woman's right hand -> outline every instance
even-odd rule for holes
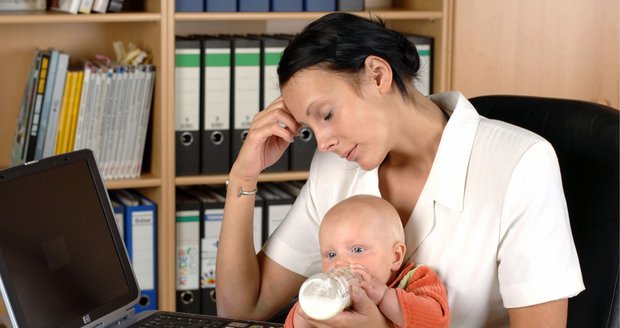
[[[254,180],[266,168],[274,164],[283,154],[298,133],[300,126],[295,120],[286,107],[281,95],[266,108],[255,115],[250,128],[239,153],[236,159],[232,169],[238,177],[244,180]]]

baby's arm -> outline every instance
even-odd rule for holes
[[[351,265],[351,271],[358,276],[360,287],[365,291],[367,295],[377,306],[384,316],[394,324],[398,326],[403,326],[404,318],[395,289],[389,287],[383,282],[368,272],[366,269],[359,265]]]

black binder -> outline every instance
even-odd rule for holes
[[[263,218],[263,239],[266,241],[284,219],[292,206],[295,199],[292,195],[279,188],[271,183],[261,183],[258,187],[258,193],[264,201]]]
[[[180,188],[177,188],[176,193],[176,310],[180,312],[193,313],[201,313],[200,264],[201,260],[200,247],[201,238],[200,234],[202,230],[201,223],[201,204],[199,200]]]
[[[293,143],[289,147],[289,171],[306,171],[309,169],[311,161],[317,146],[314,134],[311,129],[307,127],[303,127]],[[295,36],[290,34],[274,34],[275,37],[291,41]]]
[[[280,59],[285,48],[289,43],[288,39],[281,38],[265,35],[249,35],[249,37],[260,41],[260,102],[260,111],[264,109],[276,99],[280,96],[280,92],[278,80],[277,69]],[[289,151],[287,150],[282,155],[278,161],[271,166],[264,170],[264,172],[284,172],[289,170]]]
[[[299,134],[294,143],[291,144],[289,149],[290,155],[290,164],[289,166],[291,171],[304,171],[309,170],[311,161],[317,146],[315,137],[311,129],[307,127],[302,127]]]
[[[213,315],[217,313],[216,303],[215,286],[216,281],[215,272],[215,265],[217,246],[219,239],[219,231],[223,214],[225,198],[201,186],[193,186],[185,190],[201,202],[201,252],[200,297],[201,313]]]
[[[176,175],[178,176],[199,174],[200,168],[200,121],[200,111],[202,100],[200,89],[202,76],[201,69],[201,41],[189,38],[177,37],[175,41],[175,96],[175,151]]]
[[[202,93],[204,97],[203,107],[201,113],[201,174],[220,174],[227,173],[230,168],[231,134],[230,129],[231,125],[231,41],[223,38],[203,37],[203,80]]]
[[[265,240],[263,238],[263,229],[264,225],[263,221],[264,205],[264,200],[258,193],[255,197],[255,202],[253,220],[253,232],[254,246],[257,254],[261,248]],[[215,186],[211,185],[206,187],[207,188],[217,193],[225,198],[227,191],[225,185]]]
[[[414,81],[414,85],[423,95],[431,95],[433,91],[432,83],[433,85],[433,45],[434,37],[429,36],[410,34],[405,34],[406,38],[415,45],[420,61],[420,68],[418,72],[418,76]]]
[[[232,80],[231,111],[231,131],[233,131],[231,142],[231,164],[235,160],[246,137],[254,115],[260,111],[260,41],[255,39],[238,36],[234,36],[230,38],[232,42],[232,65],[231,76]]]

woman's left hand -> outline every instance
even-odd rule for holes
[[[320,328],[348,328],[371,327],[375,328],[388,327],[393,327],[390,323],[384,316],[375,304],[367,295],[363,289],[358,286],[351,286],[351,307],[348,309],[327,320],[321,321],[310,318],[301,311],[300,315],[305,317],[306,320],[314,326]]]

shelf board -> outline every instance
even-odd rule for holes
[[[144,12],[136,13],[120,13],[98,14],[72,14],[49,11],[40,11],[36,12],[0,12],[0,25],[9,24],[17,24],[62,23],[94,23],[141,22],[157,22],[161,21],[161,13],[155,13]]]
[[[209,185],[220,184],[224,184],[228,176],[226,175],[204,175],[200,176],[193,176],[175,177],[175,183],[177,186],[192,185],[205,184]],[[259,177],[258,181],[261,182],[289,181],[290,180],[304,180],[308,178],[308,171],[296,171],[294,172],[263,173]]]
[[[256,21],[279,20],[314,20],[328,13],[329,12],[210,12],[206,13],[175,13],[175,21],[227,21],[231,20],[238,21]],[[387,20],[433,20],[442,18],[442,11],[427,11],[399,10],[391,9],[389,10],[380,10],[357,12],[350,12],[353,14],[367,17],[371,14]]]
[[[140,177],[141,178],[133,179],[105,180],[105,185],[107,189],[124,189],[136,188],[161,187],[161,178],[156,176],[152,174],[145,174]]]

